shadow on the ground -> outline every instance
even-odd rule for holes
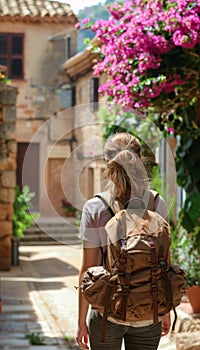
[[[61,260],[57,258],[38,259],[36,260],[23,260],[22,256],[20,259],[20,263],[21,265],[22,263],[24,272],[29,274],[29,278],[30,276],[32,277],[47,278],[66,277],[71,276],[77,276],[79,272],[79,270],[72,265]]]

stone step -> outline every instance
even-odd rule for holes
[[[74,237],[59,236],[55,236],[51,237],[47,235],[40,235],[37,237],[33,235],[34,236],[30,236],[30,238],[24,237],[24,238],[20,240],[20,245],[54,245],[59,244],[57,245],[64,244],[70,244],[68,245],[76,244],[80,244],[81,242],[81,241],[78,237],[72,236]]]
[[[60,226],[55,224],[54,226],[46,226],[48,225],[38,227],[35,226],[28,229],[25,232],[26,235],[38,234],[43,233],[51,235],[51,234],[58,233],[62,234],[66,233],[67,234],[76,233],[78,232],[78,228],[74,226],[70,226],[68,225],[64,226]]]
[[[41,218],[31,227],[27,229],[24,233],[24,237],[20,241],[20,245],[37,245],[70,244],[68,245],[76,244],[80,244],[81,240],[79,239],[78,234],[79,229],[76,225],[76,218],[71,218],[67,220],[60,218],[61,219],[55,218]]]

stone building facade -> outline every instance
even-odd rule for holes
[[[16,104],[16,139],[17,143],[16,158],[17,163],[16,172],[16,183],[21,187],[27,184],[36,195],[33,199],[34,209],[44,216],[55,215],[48,198],[52,196],[52,189],[57,187],[56,177],[57,161],[62,155],[63,149],[56,149],[56,155],[52,153],[48,163],[48,156],[51,146],[60,142],[65,145],[65,158],[70,148],[69,140],[71,137],[70,133],[60,141],[56,139],[58,132],[54,131],[60,128],[67,131],[71,129],[72,118],[68,118],[58,127],[56,116],[72,102],[67,100],[66,81],[66,76],[62,74],[62,65],[65,60],[74,55],[77,49],[77,31],[74,26],[78,20],[67,3],[58,1],[19,0],[0,0],[0,64],[6,66],[8,76],[11,80],[11,84],[18,88],[18,94]],[[58,209],[62,215],[62,208],[60,203]]]
[[[75,195],[74,199],[76,207],[81,209],[86,199],[91,198],[94,194],[100,192],[104,186],[103,175],[105,168],[103,158],[102,125],[99,118],[99,112],[106,103],[106,97],[98,93],[99,86],[105,82],[106,77],[98,77],[94,76],[92,68],[99,57],[86,48],[85,50],[77,54],[69,59],[64,63],[63,68],[70,82],[75,88],[75,97],[76,104],[72,111],[74,123],[74,132],[77,142],[73,153],[74,181],[74,189]]]
[[[12,226],[13,204],[15,194],[16,176],[16,153],[17,149],[15,128],[16,124],[16,108],[17,88],[0,84],[0,270],[6,270],[10,269],[11,263],[11,248]]]

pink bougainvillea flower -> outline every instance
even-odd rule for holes
[[[170,127],[168,127],[167,130],[170,134],[174,134],[175,130],[174,128]]]
[[[180,86],[187,90],[196,80],[198,75],[191,68],[190,60],[194,66],[194,57],[198,56],[197,52],[192,53],[191,50],[195,49],[200,43],[200,0],[167,0],[164,2],[161,0],[150,0],[146,1],[140,0],[131,0],[120,3],[114,3],[106,7],[110,14],[109,20],[99,20],[91,26],[101,44],[102,59],[94,67],[94,74],[99,76],[105,73],[108,81],[99,88],[99,92],[107,95],[115,102],[124,106],[137,107],[141,109],[145,108],[152,104],[162,96],[170,101],[172,93],[176,94]],[[82,21],[88,27],[89,19],[87,18]]]
[[[84,24],[85,24],[89,23],[90,19],[87,17],[88,18],[84,18],[81,22]]]

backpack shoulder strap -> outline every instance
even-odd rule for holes
[[[156,199],[159,195],[159,193],[153,190],[149,190],[144,192],[143,198],[144,200],[146,196],[147,198],[147,210],[154,211],[155,211],[155,203]],[[144,201],[145,203],[145,200]]]
[[[142,197],[137,197],[137,196],[130,198],[128,202],[125,204],[124,209],[128,209],[126,208],[133,209],[140,209],[152,211],[155,211],[155,201],[157,197],[159,194],[158,192],[151,190],[145,190]]]
[[[101,199],[107,207],[112,216],[113,216],[122,209],[117,201],[112,202],[111,198],[111,194],[107,191],[105,191],[97,194],[94,196]],[[155,211],[155,201],[159,194],[158,192],[151,190],[146,190],[143,195],[142,200],[145,204],[147,201],[147,205],[146,209],[151,211]],[[146,196],[146,201],[145,199]]]
[[[102,201],[106,206],[112,216],[114,216],[116,212],[115,212],[111,206],[111,197],[110,193],[105,191],[106,192],[101,192],[95,195],[95,197],[100,198]]]

